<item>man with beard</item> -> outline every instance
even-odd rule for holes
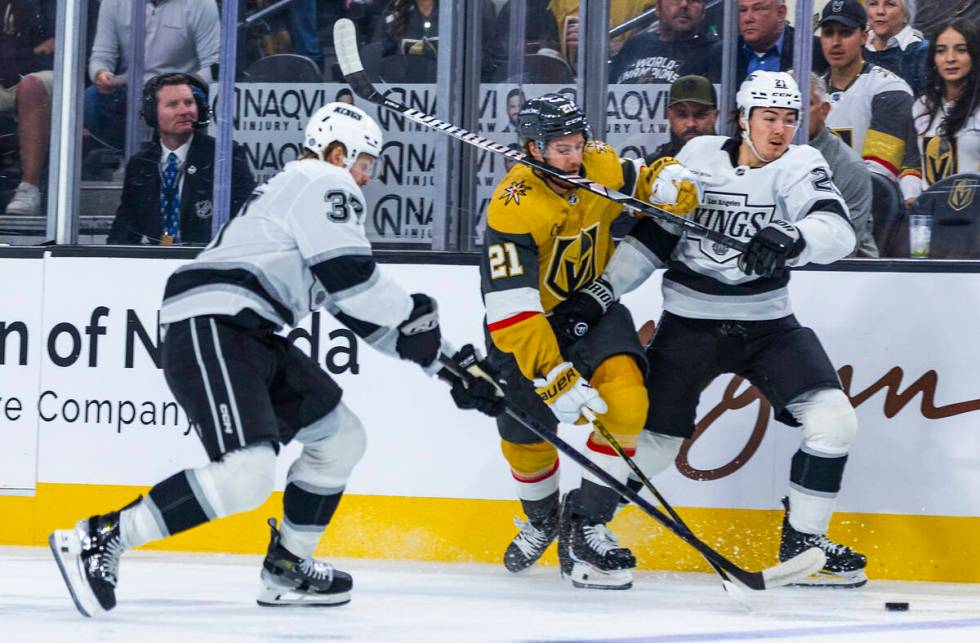
[[[670,139],[645,158],[648,165],[660,158],[667,156],[674,157],[687,142],[698,136],[715,134],[715,125],[718,117],[717,98],[715,89],[708,79],[702,76],[690,75],[679,78],[671,85],[666,113],[670,129]]]
[[[626,41],[617,55],[612,58],[609,70],[609,84],[670,83],[685,75],[696,74],[705,76],[712,82],[720,82],[722,53],[720,37],[703,32],[705,0],[660,0],[656,6],[659,25],[655,31],[642,32]]]

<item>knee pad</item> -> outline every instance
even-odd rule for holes
[[[266,500],[273,490],[276,468],[276,453],[271,444],[263,443],[228,452],[219,460],[188,472],[198,487],[195,491],[195,495],[201,494],[204,498],[198,498],[202,505],[215,514],[213,518],[222,517],[253,509],[259,506]]]
[[[834,457],[847,454],[857,431],[857,417],[852,405],[846,395],[840,389],[821,389],[796,398],[786,407],[802,426],[804,448],[818,455]]]
[[[299,458],[291,466],[286,481],[290,483],[296,483],[308,491],[322,495],[330,495],[342,491],[354,467],[366,451],[366,433],[360,420],[341,402],[325,419],[328,425],[336,428],[336,430],[306,442]],[[304,437],[301,432],[297,437],[302,442]]]
[[[642,374],[633,357],[622,354],[604,360],[595,371],[590,381],[607,403],[609,410],[599,417],[607,430],[614,435],[624,448],[633,448],[636,444],[636,438],[642,431],[646,421],[649,401]]]
[[[556,448],[546,441],[540,441],[528,444],[518,444],[501,440],[501,450],[515,475],[524,478],[532,478],[548,473],[554,468],[558,458]]]
[[[653,477],[667,469],[673,464],[683,444],[684,439],[679,437],[661,434],[646,430],[639,435],[637,449],[634,459],[642,472],[648,477]]]

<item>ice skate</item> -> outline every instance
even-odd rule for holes
[[[117,584],[119,560],[124,548],[121,543],[118,511],[80,521],[73,529],[55,531],[49,537],[49,545],[73,600],[81,614],[88,617],[113,609],[116,605],[115,590]]]
[[[814,586],[852,588],[864,585],[867,581],[865,570],[867,561],[865,556],[855,552],[848,547],[834,542],[822,534],[810,534],[797,531],[789,524],[789,502],[787,497],[782,499],[785,510],[779,555],[780,561],[785,561],[811,547],[817,547],[825,552],[827,560],[825,567],[820,572],[796,584],[802,586]]]
[[[543,554],[558,535],[559,521],[559,514],[556,507],[554,514],[537,524],[530,519],[525,521],[515,516],[515,524],[520,531],[506,549],[503,560],[505,568],[512,573],[518,573],[532,566]]]
[[[597,589],[629,589],[632,585],[632,568],[637,565],[631,550],[619,545],[615,535],[603,523],[591,524],[587,518],[575,515],[573,511],[575,490],[566,495],[562,505],[561,520],[559,531],[559,558],[562,577],[568,577],[575,587]]]
[[[274,518],[270,518],[271,540],[261,574],[261,586],[256,602],[261,606],[273,607],[286,606],[303,606],[316,607],[341,605],[349,602],[352,585],[352,578],[349,574],[335,569],[330,564],[310,558],[301,558],[292,554],[282,546],[280,535]]]

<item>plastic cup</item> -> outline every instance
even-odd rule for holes
[[[927,258],[929,255],[929,249],[931,237],[932,217],[928,215],[909,215],[909,228],[910,256],[913,258]]]

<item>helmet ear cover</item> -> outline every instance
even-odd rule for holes
[[[159,126],[157,110],[157,93],[163,86],[185,84],[189,86],[197,106],[198,116],[197,121],[193,124],[195,129],[205,128],[211,121],[213,116],[208,99],[208,86],[201,80],[192,74],[180,73],[165,73],[150,78],[144,85],[142,93],[142,103],[140,113],[147,125],[155,129]]]
[[[350,169],[360,154],[367,154],[377,158],[381,157],[383,138],[382,131],[375,121],[365,112],[356,106],[341,102],[333,102],[323,106],[311,116],[304,133],[304,147],[323,159],[331,144],[335,142],[342,144],[346,152],[344,168]]]

